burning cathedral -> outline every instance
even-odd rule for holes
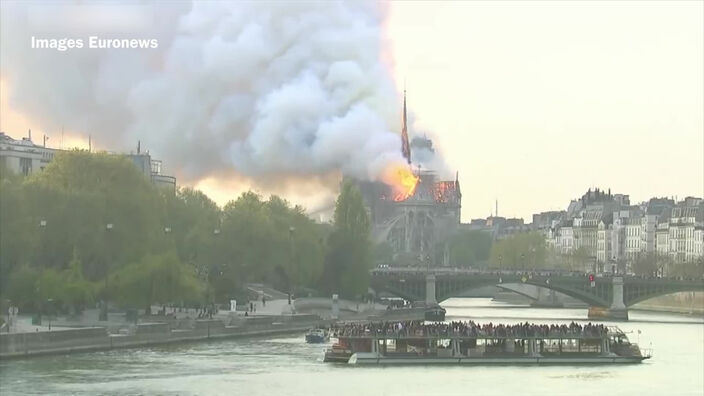
[[[412,153],[419,152],[434,154],[431,140],[425,137],[416,137],[409,144],[406,115],[406,96],[404,91],[402,126],[402,153],[407,162],[407,166],[392,169],[383,182],[359,181],[359,187],[368,210],[372,226],[372,238],[375,243],[388,243],[394,254],[394,265],[423,266],[431,267],[449,265],[448,239],[457,229],[460,222],[461,206],[461,192],[457,173],[454,180],[441,180],[433,169],[423,169],[421,163],[412,163]]]

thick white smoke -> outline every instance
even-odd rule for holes
[[[120,151],[135,147],[138,139],[186,182],[232,171],[247,178],[258,179],[314,176],[338,172],[374,180],[389,162],[400,161],[399,98],[382,54],[386,51],[382,28],[385,10],[378,3],[344,2],[226,2],[199,1],[191,3],[180,2],[123,4],[74,2],[64,3],[2,3],[2,76],[10,90],[10,105],[47,129],[80,131]],[[102,38],[159,39],[157,49],[86,49],[89,35]],[[32,38],[71,38],[84,40],[84,48],[63,51],[30,48]]]

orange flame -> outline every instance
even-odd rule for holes
[[[420,180],[420,178],[416,176],[408,166],[398,164],[394,164],[386,169],[383,179],[385,183],[392,187],[393,201],[404,201],[413,195]]]

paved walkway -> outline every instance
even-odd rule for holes
[[[276,299],[272,300],[267,300],[264,305],[261,300],[257,301],[252,301],[255,309],[254,314],[255,316],[260,315],[281,315],[295,313],[293,306],[294,302],[292,301],[291,305],[288,304],[288,299]],[[244,315],[244,312],[237,312],[241,315]]]
[[[53,316],[43,315],[41,325],[32,325],[32,315],[18,315],[15,324],[10,330],[13,332],[25,332],[48,331],[51,323],[51,329],[60,328],[97,327],[119,327],[125,325],[125,317],[124,313],[110,313],[107,321],[98,321],[99,309],[86,309],[81,315],[68,317],[63,315]]]

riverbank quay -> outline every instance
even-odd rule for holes
[[[65,354],[126,348],[147,347],[174,343],[203,341],[234,338],[253,337],[297,333],[301,333],[313,327],[328,327],[338,322],[380,320],[422,320],[424,310],[420,309],[388,309],[354,313],[346,312],[336,319],[311,313],[275,315],[259,315],[246,317],[241,315],[221,315],[214,319],[198,319],[150,316],[141,318],[142,323],[118,326],[112,325],[107,326],[63,327],[54,326],[52,330],[30,331],[0,334],[0,359],[20,358],[53,354]]]
[[[695,317],[704,318],[704,307],[694,307],[692,308],[673,306],[643,305],[644,306],[638,306],[633,309],[635,311],[643,311],[663,313],[677,314]]]
[[[665,312],[683,314],[698,317],[704,316],[704,292],[684,292],[671,295],[663,296],[651,299],[634,305],[633,309],[655,312]]]
[[[227,323],[219,319],[164,322],[152,323],[141,323],[124,328],[117,333],[110,333],[106,327],[69,328],[55,328],[50,331],[41,331],[0,334],[0,359],[18,358],[52,354],[60,354],[153,346],[173,343],[202,341],[231,338],[262,336],[302,332],[312,327],[330,325],[333,321],[321,319],[318,315],[301,314],[299,315],[265,316],[246,318],[237,318]]]

